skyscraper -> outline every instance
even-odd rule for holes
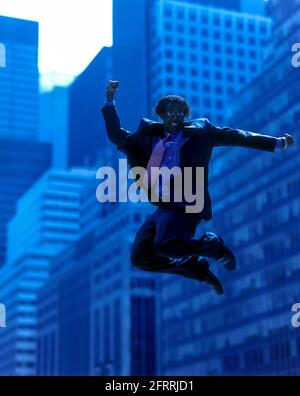
[[[36,247],[50,249],[58,252],[67,244],[77,239],[83,227],[81,213],[82,215],[82,202],[81,197],[85,186],[88,181],[95,180],[95,172],[83,169],[76,169],[66,170],[50,170],[43,175],[24,195],[18,202],[16,214],[9,223],[8,228],[8,253],[7,257],[8,265],[12,264],[21,257],[25,253]]]
[[[104,88],[108,80],[112,76],[111,55],[111,48],[104,47],[88,66],[75,80],[71,85],[69,89],[69,124],[68,147],[68,166],[83,166],[94,165],[99,161],[101,151],[104,147],[106,142],[106,136],[102,116],[100,111],[104,101]]]
[[[93,234],[89,232],[81,237],[78,241],[66,248],[60,255],[55,257],[51,262],[49,273],[50,277],[40,290],[38,296],[38,321],[37,326],[38,330],[37,349],[37,375],[69,375],[76,376],[89,375],[91,349],[90,346],[91,268],[91,264],[86,255],[88,249],[93,249]]]
[[[68,160],[68,140],[69,124],[68,126],[69,118],[69,88],[62,86],[55,86],[49,91],[40,92],[40,111],[39,134],[39,141],[46,142],[52,144],[53,152],[52,166],[56,168],[65,169],[67,168]]]
[[[149,55],[150,65],[150,84],[151,100],[155,103],[162,95],[176,93],[188,99],[191,106],[193,117],[206,117],[213,122],[222,125],[226,119],[227,103],[230,98],[246,84],[254,78],[260,70],[264,54],[264,49],[271,32],[271,20],[260,16],[191,4],[166,0],[155,2],[152,8],[151,19],[151,47]]]
[[[27,139],[31,140],[37,138],[38,124],[38,82],[39,78],[38,69],[38,23],[9,17],[0,16],[0,43],[5,45],[6,61],[5,67],[0,67],[0,137]]]
[[[157,284],[155,278],[152,274],[137,270],[131,265],[129,257],[134,235],[141,222],[144,221],[151,208],[143,209],[137,204],[125,203],[117,211],[108,213],[104,225],[95,229],[95,247],[91,255],[93,272],[92,287],[91,330],[91,375],[154,375],[158,374],[159,355],[156,331],[159,327],[158,302]]]
[[[51,165],[51,159],[52,153],[50,144],[34,141],[32,142],[27,140],[6,138],[0,138],[0,194],[1,198],[0,203],[0,267],[4,264],[6,258],[7,242],[7,223],[15,213],[16,203],[21,196]]]
[[[117,104],[122,124],[128,130],[136,130],[139,120],[143,116],[154,118],[153,108],[159,97],[168,93],[180,94],[190,100],[195,116],[208,116],[212,121],[223,124],[227,100],[258,73],[263,59],[263,50],[270,35],[271,27],[271,20],[255,13],[242,13],[247,9],[246,4],[242,7],[234,6],[242,11],[222,8],[225,2],[218,2],[220,7],[205,6],[199,1],[192,2],[167,0],[145,1],[132,0],[128,1],[116,0],[114,4],[113,77],[121,82],[117,98]],[[134,25],[129,23],[134,19]],[[252,62],[246,62],[250,57]]]
[[[38,24],[35,22],[0,16],[0,42],[5,48],[5,67],[0,67],[0,162],[1,166],[0,175],[1,196],[0,205],[0,266],[4,263],[6,254],[6,231],[7,223],[14,213],[16,201],[37,178],[51,165],[51,144],[37,142],[38,120]]]
[[[85,216],[86,200],[90,201],[90,197],[85,195],[85,186],[91,183],[95,189],[95,172],[84,169],[74,169],[67,171],[49,171],[30,189],[26,193],[19,202],[17,212],[9,225],[8,246],[8,261],[0,270],[0,301],[6,306],[8,327],[1,329],[0,346],[0,372],[4,375],[36,375],[37,339],[37,293],[48,277],[50,264],[67,246],[78,240],[83,233],[89,230],[89,218]]]

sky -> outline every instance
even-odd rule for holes
[[[41,74],[56,73],[65,75],[76,76],[87,66],[103,46],[112,46],[112,0],[0,0],[0,15],[32,20],[39,22],[39,69]]]

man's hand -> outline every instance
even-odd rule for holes
[[[288,134],[286,132],[284,136],[285,137],[286,145],[286,147],[292,146],[295,142],[294,138],[292,138],[294,137]]]
[[[114,98],[115,92],[118,91],[119,87],[119,81],[115,81],[109,80],[108,84],[106,88],[106,100],[108,101],[112,101]]]

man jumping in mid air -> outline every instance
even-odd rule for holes
[[[198,166],[204,168],[204,207],[200,213],[186,213],[186,201],[178,202],[174,200],[170,202],[163,202],[163,186],[159,185],[158,190],[159,200],[154,204],[158,207],[153,214],[149,216],[136,234],[131,253],[131,261],[134,266],[146,271],[150,271],[175,274],[205,282],[214,288],[218,294],[223,294],[223,288],[219,280],[210,270],[206,257],[212,258],[223,264],[227,270],[232,271],[236,269],[236,261],[234,255],[224,243],[221,237],[211,232],[207,232],[198,239],[194,238],[197,225],[203,220],[208,221],[212,216],[210,195],[208,189],[208,168],[213,148],[219,146],[236,146],[257,149],[272,152],[285,149],[294,143],[293,137],[287,134],[279,138],[254,133],[237,129],[216,127],[205,118],[190,122],[185,122],[185,117],[190,116],[190,107],[184,98],[173,95],[162,97],[157,104],[155,110],[162,123],[145,121],[135,133],[130,133],[121,127],[114,101],[115,92],[119,89],[119,81],[109,81],[106,90],[106,101],[102,110],[109,139],[126,155],[131,168],[138,166],[147,169],[148,173],[155,168],[191,167],[195,170]],[[149,189],[153,188],[151,183]]]

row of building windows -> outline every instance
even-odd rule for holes
[[[258,55],[258,51],[253,49],[247,49],[239,47],[233,47],[228,45],[224,46],[219,44],[213,44],[206,41],[200,42],[195,41],[197,40],[190,40],[188,41],[181,38],[178,38],[174,44],[173,39],[167,35],[164,42],[168,45],[174,45],[175,48],[180,47],[188,46],[188,50],[193,49],[199,48],[206,51],[212,51],[215,53],[220,53],[224,50],[225,54],[231,55],[235,54],[242,57],[247,56],[257,59]],[[175,50],[167,49],[165,52],[165,56],[168,58],[173,58],[175,54]],[[193,53],[193,59],[197,60],[197,55]]]
[[[205,24],[211,23],[215,26],[221,26],[222,22],[224,22],[224,26],[231,29],[236,27],[238,30],[242,30],[247,29],[252,32],[259,30],[260,33],[267,33],[268,29],[268,26],[266,22],[262,22],[259,24],[253,20],[248,20],[248,21],[240,19],[239,20],[235,19],[235,20],[227,18],[220,18],[220,16],[214,15],[216,16],[205,14],[200,15],[194,11],[188,14],[189,22],[195,22]],[[171,8],[166,8],[164,14],[167,19],[171,18],[175,19],[183,20],[185,16],[184,10],[179,10],[175,13]],[[178,25],[182,26],[183,29],[183,25]]]
[[[291,345],[289,340],[284,340],[277,343],[275,342],[268,346],[254,349],[245,352],[244,355],[237,353],[232,354],[227,356],[223,358],[223,367],[224,371],[232,370],[236,370],[243,367],[260,367],[260,370],[262,365],[267,363],[267,353],[268,355],[268,361],[280,360],[288,358],[291,356]],[[300,344],[298,341],[298,354],[300,351]]]
[[[201,73],[203,78],[205,79],[209,78],[213,78],[219,81],[223,80],[222,81],[226,79],[228,83],[233,83],[237,82],[240,84],[244,84],[248,81],[246,77],[242,75],[238,76],[234,76],[234,75],[230,73],[226,75],[226,76],[219,72],[215,72],[213,76],[208,69],[206,70]],[[165,82],[168,87],[172,87],[177,84],[179,88],[183,89],[187,88],[188,84],[185,80],[180,80],[169,77],[170,78],[166,78]],[[199,76],[200,78],[200,74],[196,73],[196,71],[194,71],[193,76]]]
[[[205,83],[200,85],[199,83],[195,81],[191,81],[189,85],[187,82],[185,87],[192,90],[193,91],[197,91],[201,90],[202,92],[207,93],[213,94],[214,93],[218,95],[224,94],[225,95],[232,96],[235,92],[236,91],[234,87],[226,87],[218,85],[214,86],[213,84],[209,84]],[[154,92],[157,88],[158,91],[160,88],[160,84],[154,84],[153,87]],[[186,93],[185,93],[180,96],[187,97]],[[197,98],[193,101],[197,102]],[[174,83],[175,85],[175,80]]]
[[[213,59],[208,57],[202,57],[200,61],[202,65],[208,65],[212,63],[214,64],[214,66],[220,67],[224,65],[229,68],[233,68],[235,66],[240,70],[244,70],[248,69],[252,72],[256,72],[257,68],[256,64],[251,63],[247,63],[239,61],[240,62],[233,62],[232,60],[228,60],[225,65],[225,63],[222,59],[218,58]],[[194,68],[190,69],[182,65],[179,65],[175,68],[174,64],[166,63],[165,68],[166,72],[173,72],[176,70],[177,73],[181,73],[182,74],[186,73],[190,70],[192,74],[197,74],[198,69]],[[181,54],[179,52],[177,55],[178,60],[182,60]]]
[[[232,41],[236,41],[238,45],[239,44],[246,44],[254,46],[260,44],[261,46],[265,46],[267,42],[263,39],[258,40],[256,37],[248,37],[247,39],[243,36],[239,35],[235,36],[230,33],[226,33],[222,39],[227,41],[225,42]],[[190,45],[193,49],[194,48],[199,44],[199,45],[204,42],[208,43],[207,42],[208,32],[207,30],[202,30],[197,40],[194,40],[190,39]],[[176,38],[177,42],[181,43],[188,39],[188,37],[187,36],[185,40],[183,37],[176,37],[167,35],[164,39],[165,43],[169,44],[173,44]],[[221,39],[221,34],[218,32],[214,32],[213,37],[215,39]],[[202,38],[202,42],[198,40],[200,40],[200,38]]]

